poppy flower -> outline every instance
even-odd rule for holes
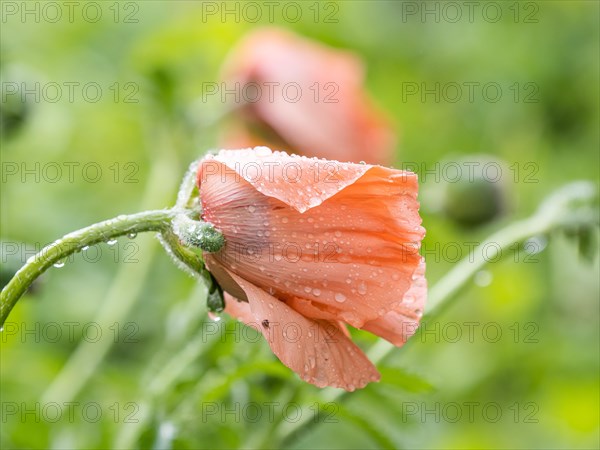
[[[417,177],[414,173],[372,165],[345,163],[274,152],[265,147],[241,150],[223,150],[202,160],[199,166],[198,181],[203,220],[211,224],[225,236],[225,245],[217,252],[204,254],[206,265],[225,292],[226,312],[257,329],[264,335],[276,356],[303,379],[320,387],[333,386],[351,391],[379,379],[379,373],[358,346],[351,341],[346,324],[374,333],[400,347],[415,331],[422,313],[426,296],[425,265],[418,251],[425,232],[418,212]]]
[[[268,145],[304,155],[331,159],[391,165],[396,138],[390,123],[372,103],[364,89],[364,65],[356,54],[326,46],[275,27],[267,27],[254,32],[243,39],[231,53],[223,68],[223,88],[240,93],[239,102],[243,105],[236,109],[220,144],[225,148],[241,148],[258,145]]]

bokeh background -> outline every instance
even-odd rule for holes
[[[277,2],[271,21],[262,3],[263,18],[252,24],[240,11],[221,17],[223,7],[236,11],[236,2],[157,1],[139,2],[99,2],[89,10],[86,2],[75,2],[72,12],[60,1],[61,18],[43,2],[1,2],[2,148],[1,228],[3,277],[40,247],[70,231],[119,214],[173,205],[177,186],[189,163],[216,146],[229,110],[227,103],[200,101],[204,82],[218,82],[223,62],[234,44],[256,27],[275,24],[330,46],[355,52],[366,63],[366,90],[389,116],[399,135],[393,165],[416,164],[421,178],[422,214],[427,233],[424,245],[430,286],[440,279],[470,247],[504,225],[529,215],[552,190],[574,179],[599,179],[599,4],[594,1],[476,2],[471,17],[466,2],[457,2],[461,18],[443,2],[359,1],[299,3],[301,18],[281,13],[289,2]],[[333,401],[331,392],[303,383],[274,357],[264,341],[229,318],[214,322],[206,317],[205,289],[176,268],[152,236],[139,236],[85,251],[47,272],[15,308],[1,336],[1,448],[253,448],[599,448],[599,359],[598,254],[581,236],[566,233],[535,240],[535,255],[515,248],[485,268],[442,315],[425,323],[419,334],[380,364],[383,381]],[[451,212],[470,204],[460,200],[444,215],[444,180],[436,163],[479,158],[479,154],[505,165],[503,182],[498,184],[505,207],[494,219],[466,227]],[[478,94],[455,102],[405,95],[406,83],[499,83],[504,93],[493,103]],[[372,335],[353,333],[365,350],[377,341]],[[39,91],[22,98],[22,86]],[[52,83],[58,83],[63,93],[57,98]],[[71,100],[67,83],[77,83]],[[219,12],[207,15],[208,2]],[[440,12],[423,15],[424,7]],[[24,7],[35,11],[22,17]]]

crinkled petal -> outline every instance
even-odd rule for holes
[[[292,207],[301,213],[317,206],[360,178],[372,165],[354,164],[287,154],[283,152],[273,152],[266,147],[257,147],[253,149],[222,150],[216,155],[208,155],[201,163],[198,180],[200,186],[210,177],[218,176],[230,183],[243,179],[264,195],[275,198]]]
[[[376,369],[363,353],[347,336],[337,323],[308,319],[295,311],[284,303],[266,292],[234,274],[229,274],[244,291],[249,303],[237,301],[228,296],[226,311],[258,330],[263,334],[276,356],[288,367],[298,374],[304,380],[319,387],[332,386],[351,391],[363,387],[370,382],[378,381],[380,376]]]

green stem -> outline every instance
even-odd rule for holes
[[[156,210],[128,215],[120,215],[115,218],[104,221],[70,233],[45,247],[38,253],[29,259],[4,288],[0,294],[0,327],[4,324],[11,310],[33,282],[37,278],[49,268],[56,264],[60,264],[62,260],[72,254],[80,251],[86,247],[125,235],[134,234],[150,231],[156,231],[160,232],[166,230],[175,214],[174,210]]]

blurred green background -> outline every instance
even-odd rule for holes
[[[540,253],[533,255],[512,251],[488,266],[437,321],[424,323],[420,333],[381,364],[382,381],[331,403],[331,392],[303,383],[274,357],[266,343],[228,318],[213,323],[205,316],[205,289],[176,268],[152,236],[138,236],[75,255],[61,268],[52,268],[14,310],[1,337],[1,447],[6,448],[313,448],[599,448],[599,357],[598,256],[590,264],[578,250],[576,237],[561,234],[539,243]],[[271,22],[327,44],[356,52],[368,64],[366,87],[381,107],[388,111],[400,134],[394,165],[417,164],[422,186],[422,213],[427,233],[424,248],[430,287],[455,264],[449,243],[467,255],[469,242],[478,242],[505,224],[530,214],[549,192],[572,179],[599,179],[599,3],[593,1],[477,2],[471,21],[465,2],[457,2],[463,15],[459,21],[443,1],[427,3],[441,15],[422,16],[424,5],[417,2],[349,1],[299,4],[303,16],[294,23],[281,12],[288,2],[278,2]],[[99,2],[90,9],[76,1],[72,15],[62,2],[60,20],[45,2],[2,2],[1,55],[2,88],[2,154],[1,230],[3,268],[22,263],[38,248],[70,231],[119,214],[173,205],[177,186],[189,163],[215,144],[224,105],[198,103],[204,81],[218,81],[221,64],[231,47],[252,28],[271,24],[263,4],[263,19],[251,24],[240,14],[207,16],[207,3],[191,1]],[[439,179],[427,172],[439,163],[482,153],[522,172],[505,169],[506,213],[482,226],[464,228],[438,210]],[[455,102],[405,95],[406,83],[498,83],[504,91],[498,102],[489,102],[481,95]],[[24,105],[9,89],[40,82],[40,101],[29,94]],[[49,83],[59,83],[64,94],[54,103],[54,91],[41,92]],[[370,334],[354,333],[365,350],[377,340]],[[235,2],[211,2],[219,8],[236,8]],[[94,82],[103,90],[97,102],[94,87],[81,89]],[[23,17],[21,9],[35,7],[40,11]],[[64,83],[75,83],[73,102]],[[307,419],[301,434],[294,432]]]

